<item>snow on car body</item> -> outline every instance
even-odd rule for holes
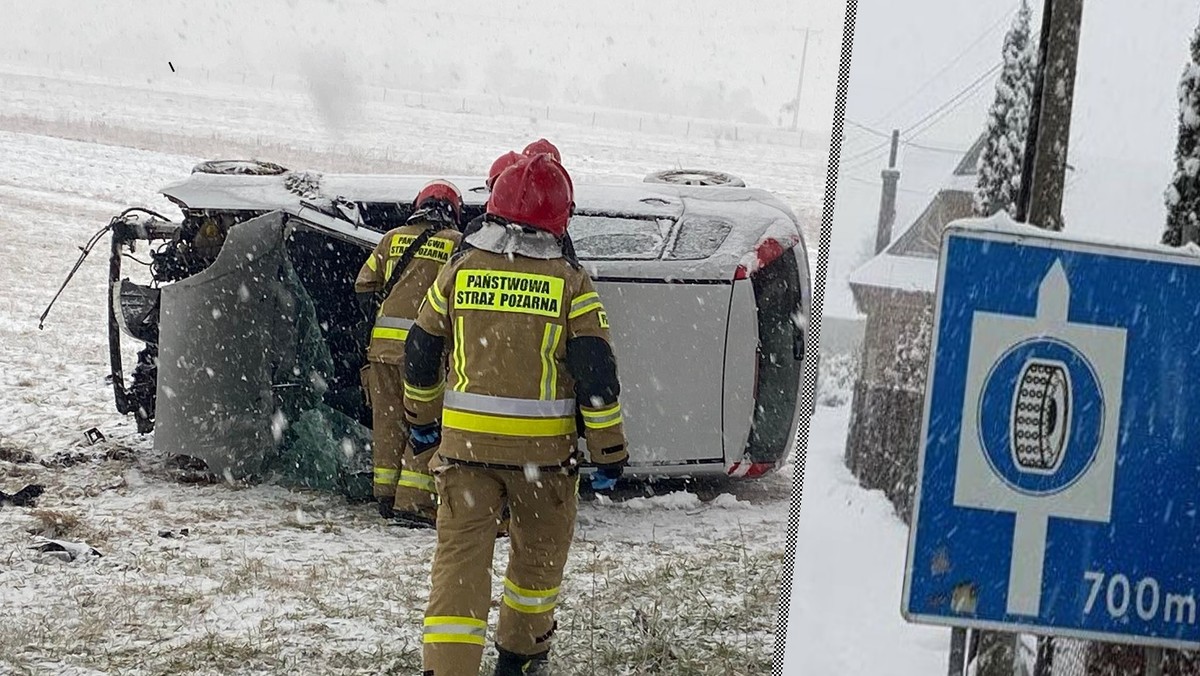
[[[799,385],[810,296],[806,249],[794,214],[767,192],[741,187],[706,187],[647,183],[627,185],[578,185],[575,214],[569,228],[579,258],[592,275],[608,311],[622,382],[622,399],[634,476],[710,475],[758,476],[775,467],[792,446],[800,414]],[[127,325],[146,316],[145,305],[158,303],[156,395],[147,402],[146,372],[127,390],[120,365],[120,336],[113,328],[114,386],[121,412],[136,412],[143,430],[156,423],[156,446],[162,452],[201,458],[214,472],[253,477],[278,438],[277,406],[265,389],[248,381],[276,378],[269,373],[278,300],[259,292],[278,257],[286,257],[313,300],[317,321],[336,365],[324,388],[331,406],[361,421],[370,421],[357,396],[357,369],[364,362],[365,338],[350,287],[362,260],[387,230],[402,222],[416,193],[429,177],[296,174],[279,168],[268,175],[197,172],[161,192],[184,210],[184,224],[142,224],[116,229],[113,250],[113,322],[142,341],[149,337]],[[138,239],[186,240],[216,214],[233,224],[212,261],[180,279],[143,286],[120,280],[120,248]],[[487,195],[481,178],[451,177],[464,193],[468,218],[482,212]],[[271,390],[293,385],[271,381]]]

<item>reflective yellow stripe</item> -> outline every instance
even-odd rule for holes
[[[586,408],[581,408],[581,414],[586,418],[592,418],[594,419],[607,417],[619,413],[621,410],[621,406],[619,402],[607,408],[593,410]]]
[[[593,429],[604,429],[613,426],[622,422],[621,407],[619,402],[608,408],[600,410],[589,410],[585,408],[580,409],[581,414],[587,427]]]
[[[373,469],[374,483],[381,485],[394,485],[397,481],[400,472],[398,469],[377,467]]]
[[[430,402],[435,400],[443,393],[445,384],[443,380],[433,387],[429,388],[419,388],[412,385],[407,382],[404,383],[405,398],[415,401],[422,402]]]
[[[460,634],[452,633],[448,634],[432,633],[425,633],[423,639],[425,643],[456,643],[469,644],[483,646],[486,644],[485,636],[478,636],[467,634]]]
[[[571,306],[572,312],[593,300],[598,300],[599,296],[598,292],[592,291],[578,296],[572,300]]]
[[[392,258],[388,258],[386,263],[385,270],[385,276],[384,274],[385,281],[390,279],[394,270],[396,259]]]
[[[506,577],[504,581],[505,588],[504,604],[521,613],[534,614],[549,612],[555,608],[560,589],[558,587],[548,590],[535,590],[523,588],[513,583]]]
[[[454,387],[454,391],[465,392],[469,381],[466,370],[466,363],[464,336],[464,317],[457,317],[455,325],[455,343],[453,357],[453,363],[457,379]]]
[[[377,271],[378,263],[374,254],[369,256],[366,262],[367,267],[372,271]]]
[[[567,435],[576,432],[574,417],[550,418],[524,418],[463,412],[446,408],[443,412],[443,427],[465,431],[509,436],[546,437]]]
[[[426,491],[432,493],[437,493],[433,476],[412,471],[402,470],[400,476],[397,486],[403,486]]]
[[[374,327],[371,334],[372,339],[378,338],[388,340],[406,341],[409,330],[405,329],[378,327]]]
[[[562,333],[562,326],[549,322],[545,327],[541,350],[542,374],[541,378],[540,399],[545,400],[551,400],[555,399],[557,388],[558,372],[557,367],[556,352]]]
[[[605,429],[622,423],[624,419],[618,414],[615,418],[601,422],[595,422],[584,417],[584,423],[587,428],[592,429]]]
[[[462,625],[486,629],[487,625],[485,620],[462,616],[429,616],[424,618],[423,626],[427,627],[445,625]]]
[[[442,295],[436,284],[429,287],[426,295],[426,299],[437,313],[443,315],[447,315],[447,307],[445,298]]]
[[[576,400],[572,398],[555,400],[543,400],[506,397],[453,391],[446,394],[444,405],[448,408],[477,413],[532,418],[552,418],[574,416],[576,411]]]
[[[588,292],[576,298],[572,301],[570,312],[568,316],[571,320],[594,310],[602,310],[603,306],[597,292]]]
[[[425,617],[424,626],[424,643],[462,643],[484,646],[487,626],[485,621],[468,617],[446,616]]]

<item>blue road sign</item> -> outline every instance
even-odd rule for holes
[[[931,371],[927,387],[916,499],[906,567],[903,614],[913,622],[1043,633],[1172,647],[1200,647],[1200,364],[1200,258],[1159,250],[1122,248],[1075,241],[1033,230],[964,223],[949,227],[942,242]]]

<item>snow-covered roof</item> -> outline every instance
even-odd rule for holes
[[[849,280],[852,287],[857,286],[886,288],[908,292],[933,292],[936,286],[938,262],[936,258],[931,258],[895,255],[885,252],[870,260],[851,274]]]

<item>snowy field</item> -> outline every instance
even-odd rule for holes
[[[825,156],[819,152],[538,124],[523,120],[371,108],[334,143],[318,127],[311,107],[292,119],[287,106],[243,92],[176,92],[0,74],[0,254],[0,444],[0,489],[10,493],[33,481],[48,488],[36,509],[0,506],[0,614],[7,619],[0,635],[0,673],[415,673],[420,661],[420,624],[434,537],[382,525],[371,508],[331,496],[264,486],[180,484],[129,420],[114,412],[107,374],[105,250],[88,260],[41,332],[36,321],[88,237],[123,206],[140,205],[175,213],[155,189],[182,176],[200,159],[273,148],[285,163],[335,170],[482,172],[497,153],[543,134],[561,144],[568,167],[581,177],[636,181],[650,170],[682,164],[722,168],[778,193],[802,215],[814,216],[820,208]],[[788,466],[772,477],[699,495],[681,490],[651,498],[584,503],[562,603],[554,666],[562,674],[746,674],[766,672],[770,665],[792,469]],[[30,550],[35,534],[88,542],[104,556],[68,564]],[[98,426],[109,440],[86,447],[81,433]],[[498,546],[494,569],[503,571],[507,549]]]

